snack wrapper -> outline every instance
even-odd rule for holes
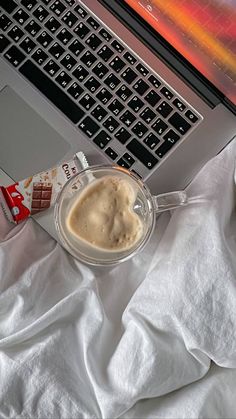
[[[0,186],[0,203],[6,216],[9,221],[17,224],[30,216],[41,212],[53,206],[59,193],[67,181],[73,176],[88,166],[87,160],[83,152],[78,152],[72,159],[48,170],[34,175],[6,187]]]

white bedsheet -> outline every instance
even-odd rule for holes
[[[166,213],[159,216],[156,229],[151,241],[140,255],[117,267],[106,269],[91,269],[74,260],[32,220],[13,228],[0,213],[0,418],[76,418],[236,418],[236,225],[234,176],[236,152],[236,141],[233,141],[225,150],[206,165],[188,188],[189,194],[203,197],[203,202],[176,210],[170,215]]]

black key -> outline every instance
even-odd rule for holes
[[[37,88],[61,111],[74,123],[78,123],[80,119],[84,116],[84,111],[80,108],[56,85],[54,81],[50,80],[48,76],[43,73],[39,68],[30,61],[28,59],[20,68],[20,72]]]
[[[109,70],[108,69],[102,62],[98,62],[94,68],[91,70],[101,79],[107,74]]]
[[[77,82],[73,82],[71,86],[67,90],[70,95],[75,99],[77,99],[84,91],[84,90],[80,85],[79,86]]]
[[[64,88],[67,86],[72,79],[65,71],[63,71],[59,73],[55,80]]]
[[[2,53],[10,43],[10,41],[2,34],[0,34],[0,53]]]
[[[131,112],[127,110],[127,111],[124,112],[119,119],[127,126],[129,127],[136,119],[136,118]]]
[[[79,14],[79,16],[82,16],[80,17],[85,18],[87,15],[87,13],[81,6],[77,5],[74,9],[75,12]]]
[[[108,131],[112,133],[112,132],[116,130],[116,129],[119,125],[119,123],[111,116],[110,116],[104,121],[103,125]]]
[[[17,3],[15,1],[11,0],[0,0],[0,7],[5,11],[10,14],[14,11],[17,6]]]
[[[37,3],[37,0],[21,0],[21,4],[30,11]]]
[[[148,75],[149,71],[148,70],[145,66],[140,63],[136,66],[136,68],[143,77],[144,75],[144,77]]]
[[[134,139],[132,139],[130,143],[127,145],[127,149],[140,161],[149,169],[151,169],[157,164],[158,160],[158,159],[153,156],[138,140]]]
[[[174,105],[178,110],[182,112],[183,111],[187,108],[186,107],[178,98],[175,98],[173,102]]]
[[[144,80],[140,79],[133,85],[134,90],[142,96],[147,90],[148,90],[149,86]]]
[[[57,34],[57,38],[65,45],[73,38],[73,36],[66,28],[62,28],[60,32]]]
[[[61,61],[61,63],[66,69],[70,71],[74,66],[77,62],[76,59],[73,58],[70,54],[66,54]]]
[[[99,57],[100,57],[106,62],[111,58],[114,53],[107,45],[104,45],[98,52]]]
[[[124,108],[124,106],[120,101],[119,103],[118,99],[114,99],[110,104],[108,107],[109,111],[110,109],[112,113],[113,112],[114,115],[118,115]]]
[[[36,21],[32,20],[25,26],[25,28],[33,37],[38,33],[41,28],[39,24]]]
[[[112,36],[108,31],[103,28],[101,30],[100,28],[99,34],[108,42],[111,40]]]
[[[125,144],[131,136],[131,134],[123,127],[122,127],[116,132],[115,137],[116,138],[123,144]]]
[[[44,67],[45,71],[51,76],[53,77],[55,74],[60,68],[58,64],[56,63],[51,59],[46,63],[46,65]]]
[[[113,40],[111,44],[114,49],[120,53],[124,51],[124,47],[118,42],[119,41]]]
[[[137,60],[133,55],[128,52],[127,51],[124,55],[124,58],[132,65],[134,65],[135,64]]]
[[[147,107],[148,108],[146,108],[141,112],[140,117],[148,124],[153,121],[153,120],[156,116],[156,115],[151,109]]]
[[[38,6],[38,7],[33,13],[34,16],[41,22],[43,22],[49,14],[49,12],[42,6]]]
[[[127,161],[122,158],[120,158],[117,162],[118,165],[127,169],[129,169],[130,165]]]
[[[84,38],[90,31],[90,29],[86,26],[84,22],[80,22],[75,28],[74,31],[79,38],[84,39]]]
[[[117,56],[112,59],[112,60],[109,64],[112,69],[117,73],[118,73],[125,67],[126,63]]]
[[[65,1],[69,6],[73,6],[75,4],[76,0],[65,0]]]
[[[15,46],[13,45],[5,52],[4,57],[15,67],[16,67],[25,59],[25,55]]]
[[[105,151],[106,154],[113,160],[115,160],[118,156],[118,154],[110,147],[108,147]]]
[[[161,90],[160,90],[163,95],[169,100],[170,100],[172,99],[174,95],[173,94],[170,90],[165,87],[162,87]]]
[[[95,99],[88,94],[86,94],[80,99],[79,103],[87,110],[90,110],[91,108],[95,103],[96,102]]]
[[[87,19],[87,23],[94,29],[97,30],[100,26],[99,24],[94,18],[90,17]]]
[[[61,0],[56,0],[50,7],[51,10],[58,16],[59,16],[64,12],[66,8],[60,1]]]
[[[88,44],[90,48],[94,51],[98,48],[99,45],[101,45],[102,41],[96,34],[92,34],[87,38],[86,42],[87,46]]]
[[[198,121],[198,117],[192,112],[193,111],[187,110],[185,114],[186,117],[193,123],[197,122]]]
[[[96,145],[102,149],[105,148],[107,144],[111,141],[111,137],[103,130],[101,131],[100,131],[98,135],[93,140]]]
[[[135,112],[137,112],[143,107],[144,103],[141,99],[136,96],[135,96],[128,102],[128,106]]]
[[[45,23],[45,27],[49,30],[50,30],[51,33],[55,33],[59,28],[61,25],[54,16],[50,17],[48,21]]]
[[[92,93],[94,93],[101,85],[101,84],[95,77],[91,76],[85,83],[84,86]]]
[[[116,92],[117,95],[124,101],[125,101],[131,96],[133,92],[125,85],[122,85]]]
[[[79,125],[78,125],[81,130],[90,138],[98,131],[100,127],[99,126],[90,116],[86,116],[83,121],[81,121]]]
[[[161,158],[173,147],[180,138],[173,130],[169,130],[165,135],[163,138],[166,141],[156,150],[156,154]]]
[[[41,2],[42,2],[46,5],[47,5],[53,0],[41,0]]]
[[[174,144],[180,139],[180,136],[177,134],[171,129],[163,136],[163,140],[168,141]]]
[[[2,14],[0,17],[0,29],[3,29],[1,30],[6,31],[8,29],[12,22],[5,14]]]
[[[50,47],[49,51],[51,54],[52,55],[57,59],[61,57],[61,56],[65,51],[65,50],[61,45],[56,42]]]
[[[47,48],[48,46],[53,40],[52,36],[50,35],[45,31],[44,31],[37,37],[37,41],[44,47]]]
[[[62,16],[62,21],[70,28],[72,28],[78,20],[77,16],[72,13],[71,11],[67,11],[63,17]]]
[[[111,73],[104,81],[105,84],[112,90],[113,90],[120,84],[120,80],[113,74]]]
[[[40,48],[39,48],[33,53],[32,58],[40,65],[41,65],[45,62],[48,57],[48,55]]]
[[[159,114],[160,114],[165,118],[170,114],[173,109],[167,102],[164,101],[156,108]]]
[[[70,51],[72,51],[75,55],[76,56],[77,56],[83,51],[85,47],[76,39],[68,46],[68,47]]]
[[[14,40],[16,42],[17,42],[21,39],[24,34],[24,33],[19,27],[15,25],[16,26],[13,26],[11,30],[8,32],[8,36]]]
[[[157,145],[160,141],[153,133],[149,133],[147,137],[143,140],[144,142],[149,148],[153,150]]]
[[[29,37],[27,37],[20,43],[20,47],[28,54],[35,48],[36,44],[36,43],[32,41]]]
[[[103,104],[106,104],[112,97],[112,95],[106,88],[102,88],[98,93],[96,96]]]
[[[131,154],[125,153],[122,157],[129,165],[129,167],[135,163],[135,159],[131,156],[129,155]]]
[[[122,78],[129,84],[130,84],[137,78],[137,74],[134,72],[132,68],[129,67],[124,70],[124,71],[121,75]]]
[[[180,115],[176,112],[169,118],[168,122],[169,121],[175,129],[183,135],[191,128],[191,125]]]
[[[21,25],[22,25],[26,22],[29,17],[28,13],[26,12],[22,9],[18,9],[16,13],[13,16],[14,19]]]
[[[167,129],[168,125],[160,118],[158,118],[154,123],[152,126],[153,129],[157,134],[162,135],[165,130]]]
[[[161,84],[161,83],[155,76],[151,75],[150,75],[148,79],[150,82],[155,88],[159,88]]]
[[[159,101],[161,98],[161,96],[157,94],[154,90],[150,90],[144,98],[150,105],[154,107]]]
[[[99,121],[99,122],[103,120],[104,118],[108,113],[101,105],[98,105],[92,110],[91,115],[94,116],[95,119]]]
[[[79,65],[73,72],[72,74],[76,77],[78,81],[82,81],[86,78],[89,73],[82,65]]]
[[[82,56],[80,60],[89,68],[95,63],[97,59],[90,51],[86,51],[83,56]]]
[[[132,129],[132,132],[137,136],[140,138],[142,138],[144,134],[148,131],[148,129],[142,122],[138,121],[134,126]]]

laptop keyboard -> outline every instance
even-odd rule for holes
[[[175,145],[195,128],[203,118],[181,97],[131,51],[104,25],[93,17],[89,11],[74,0],[22,0],[17,2],[13,0],[0,0],[0,54],[45,96],[98,147],[103,150],[109,159],[121,166],[140,173],[144,176],[164,159]]]

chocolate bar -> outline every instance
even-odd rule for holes
[[[33,184],[32,198],[31,205],[31,214],[33,215],[50,207],[52,194],[52,183],[46,183],[38,182]]]

